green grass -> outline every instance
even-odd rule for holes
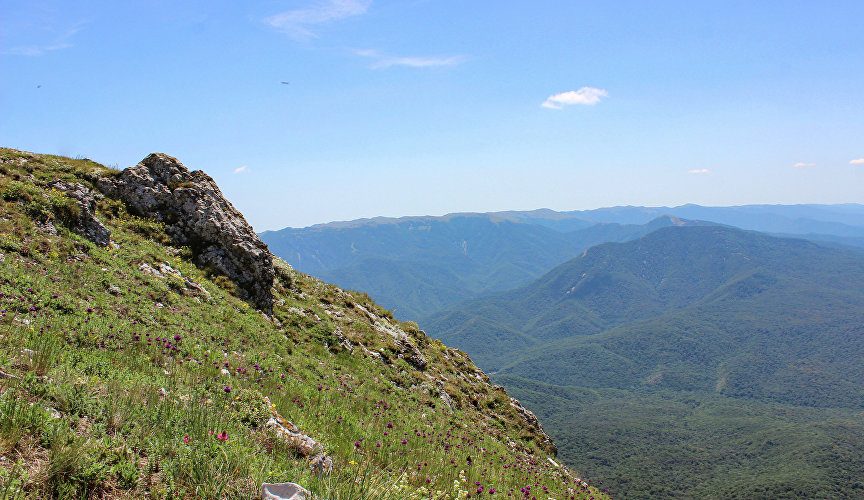
[[[273,316],[268,318],[231,294],[231,282],[193,265],[188,249],[170,247],[162,225],[130,216],[119,201],[100,200],[96,213],[112,232],[113,245],[103,249],[69,232],[54,205],[37,215],[57,226],[58,235],[42,233],[26,210],[27,201],[16,193],[0,200],[0,459],[0,498],[248,498],[256,496],[262,482],[296,481],[320,499],[456,498],[461,490],[477,497],[477,481],[485,489],[480,498],[530,486],[534,492],[548,486],[550,498],[604,496],[594,488],[583,486],[569,471],[552,466],[538,445],[543,438],[523,425],[502,389],[491,385],[463,354],[427,337],[412,323],[400,324],[364,294],[344,291],[279,265]],[[27,191],[31,200],[49,197],[44,184],[56,177],[91,185],[94,178],[112,171],[91,162],[0,149],[0,192]],[[335,463],[331,473],[316,475],[307,459],[260,424],[274,411],[322,444]],[[375,325],[404,330],[430,363],[422,373],[401,359],[395,342]],[[208,290],[206,294],[187,288],[180,276],[155,277],[139,270],[143,263],[156,267],[163,262]],[[439,396],[443,389],[456,403],[452,410]],[[339,345],[340,335],[352,342],[352,351]]]

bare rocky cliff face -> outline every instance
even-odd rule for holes
[[[127,168],[118,175],[99,179],[98,188],[107,196],[122,200],[134,215],[157,220],[166,223],[166,232],[176,245],[189,247],[199,265],[210,267],[233,281],[240,297],[268,314],[272,313],[273,299],[271,289],[275,275],[271,255],[267,247],[258,237],[242,215],[223,195],[213,179],[201,171],[190,171],[174,157],[154,152],[134,167]]]

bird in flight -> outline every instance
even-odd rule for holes
[[[282,81],[281,84],[285,84],[286,85],[290,84],[290,82]]]

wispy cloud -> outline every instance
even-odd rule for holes
[[[236,174],[245,172],[247,170],[247,166],[245,165],[244,165],[234,169],[234,173]]]
[[[383,69],[398,66],[417,68],[447,66],[451,66],[461,64],[467,60],[467,56],[462,55],[444,56],[391,56],[382,54],[375,50],[356,50],[355,53],[360,56],[370,58],[376,60],[371,64],[370,68],[375,69]]]
[[[793,167],[813,167],[817,165],[814,163],[798,162],[793,165]]]
[[[34,45],[13,47],[3,52],[9,55],[36,56],[43,55],[44,53],[71,47],[73,45],[65,42],[60,44],[41,46]]]
[[[569,91],[549,96],[546,101],[542,103],[542,107],[553,109],[561,109],[566,105],[580,104],[583,105],[593,105],[600,101],[601,98],[609,95],[606,90],[590,87],[583,87],[576,91]]]
[[[371,0],[320,0],[309,8],[291,10],[273,15],[264,19],[265,23],[272,27],[280,30],[296,38],[313,38],[318,36],[310,29],[314,26],[364,14],[371,4]]]
[[[704,174],[711,173],[711,170],[707,169],[695,169],[687,171],[690,174]]]
[[[855,165],[864,164],[864,158],[859,158],[861,159],[855,159],[849,162],[851,164]]]
[[[61,31],[57,30],[52,27],[45,28],[46,31],[53,32],[54,36],[51,43],[41,44],[35,44],[16,46],[5,49],[2,53],[8,55],[31,56],[39,56],[49,52],[68,48],[74,46],[69,40],[77,33],[86,22],[82,21],[77,23],[72,27]]]

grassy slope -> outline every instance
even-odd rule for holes
[[[98,216],[111,230],[116,247],[100,248],[68,231],[62,223],[71,207],[63,195],[44,190],[44,183],[56,177],[86,183],[111,171],[90,161],[31,154],[0,149],[0,469],[0,498],[186,498],[250,498],[263,482],[298,481],[320,498],[456,498],[460,491],[496,488],[496,495],[529,487],[536,492],[548,486],[551,498],[605,496],[560,468],[553,467],[538,448],[538,435],[521,421],[501,388],[492,385],[464,354],[429,338],[410,323],[400,324],[363,294],[347,292],[281,266],[275,289],[277,301],[273,319],[263,316],[230,294],[232,283],[192,265],[187,249],[169,247],[161,225],[129,216],[119,201],[99,200]],[[260,426],[272,408],[322,444],[335,461],[332,474],[313,475],[307,460]],[[398,346],[375,326],[404,329],[428,358],[429,367],[421,373],[397,356]],[[166,263],[210,292],[195,292],[176,275],[154,277],[139,270],[144,262],[154,267]],[[53,236],[37,228],[33,221],[53,221],[59,232]],[[354,344],[353,351],[339,346],[337,329]],[[441,388],[455,401],[453,410],[439,398]]]

